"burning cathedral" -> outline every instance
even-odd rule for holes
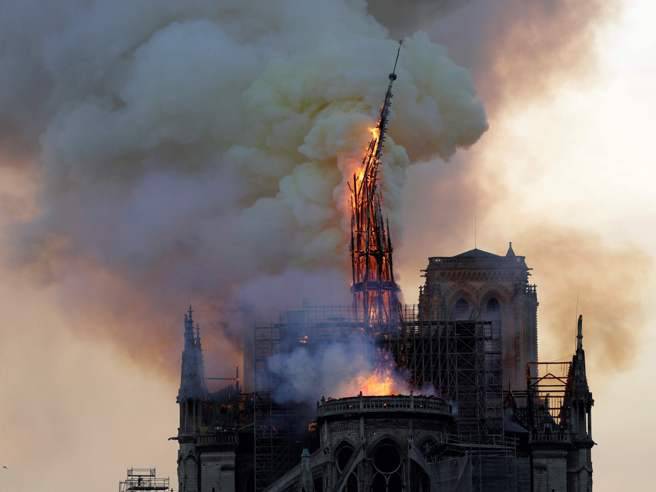
[[[475,249],[454,256],[429,258],[417,306],[402,305],[394,276],[393,251],[389,226],[383,215],[378,177],[396,74],[395,63],[377,123],[361,164],[350,183],[351,223],[352,306],[308,306],[281,314],[276,323],[256,323],[244,336],[244,361],[242,375],[221,391],[208,391],[200,335],[190,307],[184,318],[184,342],[179,393],[178,470],[179,492],[281,491],[310,492],[483,491],[587,492],[592,490],[592,395],[587,383],[582,319],[577,320],[576,349],[571,360],[552,362],[538,361],[537,292],[524,256],[516,255],[511,243],[503,256]],[[286,383],[270,367],[270,360],[301,349],[311,356],[327,346],[348,339],[374,348],[376,363],[369,376],[356,382],[349,394],[335,387],[334,394],[317,395],[313,402],[276,398],[276,390]]]

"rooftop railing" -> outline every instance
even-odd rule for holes
[[[446,401],[437,397],[395,395],[393,396],[361,396],[318,401],[317,414],[318,418],[344,414],[366,414],[386,412],[395,413],[408,413],[452,416],[453,412],[451,405]]]

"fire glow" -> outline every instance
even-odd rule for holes
[[[376,141],[376,144],[380,136],[380,129],[377,127],[370,127],[368,129],[372,137],[372,139]]]
[[[411,389],[402,374],[398,372],[394,361],[389,353],[379,352],[376,367],[369,371],[358,374],[352,379],[341,386],[338,392],[338,397],[352,396],[358,394],[365,396],[388,396],[402,394],[409,394]]]
[[[392,373],[391,367],[390,368],[377,369],[372,373],[368,375],[361,375],[356,378],[356,385],[361,393],[365,396],[386,396],[398,394],[407,394],[409,390],[406,384]]]
[[[353,174],[355,178],[354,186],[359,188],[365,176],[366,166],[361,162],[354,160],[352,167],[354,169]],[[371,148],[375,149],[378,144],[379,137],[380,135],[380,131],[378,127],[370,127],[366,130],[371,134],[371,138],[365,150],[367,153]],[[355,205],[351,200],[350,204],[352,209]],[[351,193],[353,190],[351,187]]]

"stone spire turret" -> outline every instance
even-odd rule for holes
[[[589,394],[589,398],[592,399],[589,389],[586,372],[585,353],[583,346],[583,319],[581,314],[578,318],[577,331],[577,342],[576,351],[573,357],[572,370],[573,381],[572,379],[574,393],[579,397],[583,397]]]
[[[594,403],[593,397],[588,384],[586,372],[585,353],[583,347],[583,318],[579,315],[577,327],[577,336],[576,351],[572,359],[565,402],[568,414],[568,425],[573,446],[568,455],[568,490],[586,492],[592,490],[592,478],[593,472],[591,454],[591,449],[595,444],[592,438],[592,407]]]
[[[509,244],[508,249],[506,253],[506,257],[515,257],[516,255],[514,251],[512,246],[512,242],[509,242]]]
[[[181,363],[181,377],[180,386],[178,394],[178,401],[190,399],[200,399],[206,397],[207,393],[207,389],[205,381],[204,367],[199,328],[197,324],[194,331],[193,308],[190,306],[184,317],[184,346]]]

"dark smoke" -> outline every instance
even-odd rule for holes
[[[319,2],[297,1],[260,2],[193,0],[182,3],[172,0],[121,2],[58,1],[57,6],[26,0],[4,11],[0,21],[0,160],[4,165],[30,167],[29,175],[37,188],[36,210],[18,230],[12,230],[22,262],[38,279],[57,283],[64,303],[87,336],[108,339],[144,362],[142,347],[148,347],[157,366],[176,370],[182,312],[190,301],[197,305],[210,350],[237,351],[214,334],[224,328],[215,320],[230,310],[228,294],[242,293],[253,304],[267,297],[260,285],[300,301],[305,284],[315,286],[318,271],[337,279],[345,267],[343,225],[334,210],[336,189],[345,171],[333,165],[340,150],[360,149],[361,141],[348,141],[357,125],[367,125],[379,102],[392,42],[359,2]],[[504,108],[541,95],[563,77],[584,77],[595,65],[589,51],[595,28],[615,2],[564,0],[557,1],[473,0],[464,2],[370,2],[370,13],[388,26],[394,39],[422,27],[461,64],[470,69],[494,121]],[[413,70],[413,57],[404,55],[392,135],[388,189],[398,191],[407,161],[450,155],[457,147],[471,145],[485,128],[485,118],[466,74],[449,62],[440,50],[419,37],[407,44],[435,66]],[[417,275],[427,256],[457,251],[468,239],[475,214],[482,223],[486,211],[499,202],[504,184],[481,171],[472,155],[456,155],[455,163],[423,165],[410,173],[408,221],[397,260],[406,279]],[[418,92],[411,82],[441,90],[464,89],[444,99],[458,102],[455,114]],[[307,132],[308,115],[320,115],[314,132]],[[539,270],[542,256],[536,253],[528,260]],[[238,108],[240,90],[247,101],[245,113]],[[421,78],[451,72],[450,80]],[[96,326],[114,325],[115,331],[98,333]],[[618,320],[627,305],[618,301]],[[539,249],[526,239],[526,252]],[[545,278],[540,292],[548,291],[550,281]],[[389,192],[389,202],[394,205],[400,200]]]
[[[65,0],[53,8],[28,0],[5,9],[0,20],[1,43],[0,132],[2,164],[34,173],[34,213],[19,217],[5,235],[12,240],[14,263],[40,282],[55,284],[74,326],[84,326],[84,335],[109,339],[142,361],[175,368],[182,313],[190,302],[197,306],[201,325],[226,316],[232,302],[297,304],[307,295],[326,300],[318,287],[346,272],[346,182],[357,165],[384,92],[397,44],[367,12],[364,2],[291,0],[270,1],[148,0],[110,2]],[[468,72],[450,61],[442,48],[420,34],[406,39],[400,63],[390,137],[386,143],[384,189],[393,227],[399,229],[397,207],[406,169],[415,161],[437,155],[448,159],[457,149],[473,145],[488,126]],[[223,326],[204,330],[207,345],[221,345]],[[261,294],[260,283],[276,293]]]

